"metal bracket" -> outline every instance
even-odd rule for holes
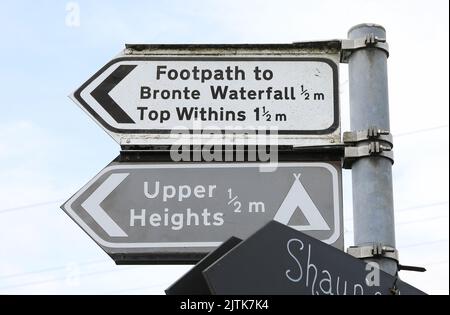
[[[426,268],[417,266],[411,266],[398,264],[398,270],[400,271],[404,270],[405,271],[422,272],[426,272],[427,271]]]
[[[398,263],[399,261],[399,257],[397,249],[393,248],[394,247],[387,246],[380,244],[372,244],[374,245],[360,246],[352,246],[347,249],[347,253],[352,256],[360,259],[376,257],[381,257],[388,258],[394,260]]]
[[[343,139],[345,147],[345,154],[343,162],[343,167],[346,169],[351,169],[353,162],[360,158],[365,157],[374,156],[387,158],[394,164],[393,145],[393,138],[389,131],[380,129],[376,127],[372,127],[364,131],[348,132],[344,132]]]
[[[364,38],[352,39],[347,39],[341,40],[341,63],[348,63],[350,55],[356,50],[365,48],[369,47],[376,48],[383,50],[389,58],[389,46],[385,38],[380,38],[371,33]]]
[[[374,258],[379,258],[381,257],[391,259],[395,261],[398,267],[395,276],[395,280],[392,287],[389,292],[393,295],[399,295],[399,290],[397,286],[398,279],[398,271],[405,270],[419,272],[424,272],[427,270],[423,267],[409,266],[401,265],[399,262],[399,257],[398,250],[390,246],[387,246],[380,244],[375,243],[371,245],[361,246],[352,246],[347,249],[347,253],[352,256],[359,259]]]
[[[369,129],[361,131],[351,132],[344,132],[343,139],[344,143],[353,144],[364,141],[371,140],[387,142],[393,148],[393,138],[389,131],[385,130],[378,129],[377,127],[370,127]]]

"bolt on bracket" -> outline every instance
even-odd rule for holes
[[[363,131],[345,132],[344,131],[343,140],[345,147],[345,155],[343,161],[343,167],[346,169],[351,169],[353,163],[359,158],[375,156],[378,157],[383,157],[388,159],[394,164],[393,145],[393,138],[389,131],[380,129],[376,127],[371,127],[368,129]]]
[[[352,246],[347,249],[347,253],[352,256],[356,258],[362,259],[367,258],[374,258],[381,257],[388,258],[394,260],[398,263],[399,261],[399,257],[398,250],[392,247],[374,243],[375,244],[363,246]]]
[[[363,38],[353,39],[347,39],[341,40],[341,63],[348,63],[350,55],[356,50],[365,48],[369,47],[376,48],[383,50],[389,58],[389,46],[385,38],[380,38],[371,33],[372,34],[367,34],[367,36]]]

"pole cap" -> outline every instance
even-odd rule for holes
[[[361,23],[350,28],[348,32],[348,38],[351,39],[360,38],[364,37],[368,34],[372,33],[376,36],[380,38],[386,38],[386,29],[382,26],[378,24],[372,23]]]

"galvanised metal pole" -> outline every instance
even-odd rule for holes
[[[375,244],[380,244],[395,248],[395,233],[393,203],[392,168],[391,161],[385,158],[372,156],[358,159],[352,166],[353,207],[354,229],[354,240],[356,246],[363,246]],[[366,130],[373,126],[383,130],[390,130],[389,115],[387,62],[387,53],[381,49],[369,46],[355,51],[350,55],[348,64],[349,70],[350,114],[352,131]],[[371,24],[360,24],[350,29],[348,35],[349,39],[359,39],[371,34],[379,38],[386,39],[386,31],[382,26]],[[366,259],[378,263],[381,269],[391,274],[395,274],[397,270],[397,263],[391,259],[382,257]]]

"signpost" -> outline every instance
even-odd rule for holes
[[[190,143],[193,139],[208,139],[212,142],[218,142],[225,135],[227,139],[245,138],[249,141],[263,135],[269,130],[276,134],[280,144],[300,146],[337,144],[340,140],[338,73],[339,52],[335,42],[319,42],[310,44],[270,45],[150,45],[141,46],[128,45],[127,49],[97,72],[71,95],[72,99],[96,121],[121,145],[170,144],[176,142]],[[211,140],[211,132],[218,136]],[[326,53],[317,48],[327,48]]]
[[[241,239],[235,237],[231,237],[220,246],[196,264],[193,268],[167,289],[164,291],[168,295],[208,295],[211,293],[202,272],[206,268],[228,252],[242,241]]]
[[[280,163],[274,172],[262,172],[261,163],[123,163],[113,162],[101,172],[62,206],[69,216],[78,224],[118,263],[128,263],[195,262],[232,236],[244,239],[273,219],[291,226],[338,248],[343,249],[341,182],[341,169],[339,163],[310,162]]]
[[[152,264],[197,262],[222,244],[219,249],[200,263],[194,271],[168,290],[169,295],[187,291],[191,287],[201,293],[206,291],[206,282],[198,280],[202,269],[211,291],[218,294],[387,294],[397,288],[401,294],[424,294],[394,277],[398,269],[398,254],[395,248],[391,168],[393,160],[389,123],[386,60],[389,52],[384,29],[378,25],[364,24],[352,28],[349,40],[277,44],[211,45],[126,45],[126,49],[102,68],[73,93],[70,97],[122,147],[121,162],[112,162],[62,206],[68,215],[119,264],[147,263]],[[355,233],[355,256],[381,266],[380,281],[375,287],[367,279],[367,264],[343,253],[342,190],[341,157],[346,168],[352,168]],[[218,156],[256,153],[255,146],[283,151],[291,162],[279,162],[274,171],[273,164],[249,163],[211,163],[209,158],[201,157],[198,163],[176,163],[180,147],[188,155],[219,148]],[[338,80],[338,64],[348,62],[352,131],[343,144],[341,137]],[[156,162],[158,153],[172,156],[172,163]]]
[[[323,295],[386,295],[393,294],[392,288],[397,294],[410,295],[421,295],[425,293],[366,263],[303,233],[279,223],[273,220],[247,239],[236,246],[204,270],[203,272],[212,294],[245,295],[271,295],[278,294]]]

